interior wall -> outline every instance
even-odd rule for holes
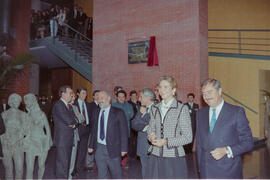
[[[223,29],[270,29],[270,23],[268,20],[270,16],[270,1],[268,0],[212,0],[208,0],[208,28],[211,29],[219,28]]]
[[[89,102],[92,102],[92,83],[78,73],[76,71],[72,70],[73,88],[75,94],[76,92],[76,90],[81,87],[83,87],[87,89],[87,99],[85,99]]]
[[[176,78],[178,85],[178,99],[185,101],[187,93],[194,92],[199,98],[201,81],[208,77],[207,31],[207,0],[196,1],[184,0],[170,0],[169,4],[161,0],[134,1],[118,0],[119,1],[94,0],[93,37],[93,83],[96,88],[105,90],[113,94],[113,87],[117,85],[123,86],[127,92],[133,89],[137,90],[147,87],[152,88],[157,84],[160,76],[166,75],[170,75]],[[148,67],[146,63],[128,64],[128,43],[149,40],[152,35],[156,37],[157,52],[159,59],[159,66],[153,67]]]
[[[270,65],[269,61],[245,59],[221,57],[209,56],[209,76],[220,80],[222,85],[223,91],[259,113],[259,114],[255,114],[249,110],[245,109],[248,118],[250,122],[250,126],[254,137],[264,138],[264,120],[260,117],[260,92],[261,94],[260,88],[260,82],[265,81],[259,79],[260,70],[270,70]],[[226,101],[235,104],[233,101],[225,97],[224,97]]]
[[[87,15],[89,17],[93,17],[93,0],[75,0],[74,3],[83,8],[83,10]]]

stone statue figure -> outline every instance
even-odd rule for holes
[[[13,179],[13,162],[14,160],[15,170],[15,179],[22,179],[23,177],[23,166],[24,160],[23,141],[26,134],[25,127],[25,125],[26,113],[18,109],[22,100],[21,96],[15,93],[14,93],[9,96],[8,100],[8,104],[10,107],[9,109],[1,113],[5,125],[6,131],[2,136],[1,134],[1,139],[3,155],[3,162],[5,169],[5,179]]]
[[[38,179],[42,179],[45,169],[45,163],[47,156],[49,150],[52,145],[52,142],[50,129],[47,118],[44,112],[40,110],[38,103],[34,94],[28,94],[24,96],[24,102],[26,106],[27,111],[28,111],[26,120],[28,129],[28,131],[27,135],[24,140],[24,150],[26,153],[26,179],[33,179],[33,174],[35,158],[37,155],[38,159],[38,168],[39,166],[38,175]]]

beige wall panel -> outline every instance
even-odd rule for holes
[[[73,85],[74,93],[76,93],[76,90],[81,87],[87,88],[87,100],[88,102],[92,102],[92,83],[86,79],[78,73],[77,72],[73,70]]]

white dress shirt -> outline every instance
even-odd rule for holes
[[[89,122],[89,121],[87,109],[85,101],[83,101],[80,99],[78,99],[78,102],[81,114],[83,116],[82,106],[84,106],[85,112],[85,117],[86,119],[85,120],[87,121],[85,121],[88,126]]]
[[[162,100],[161,108],[162,122],[163,124],[164,118],[166,114],[174,99],[173,97],[169,102],[168,101],[166,105],[164,102],[164,100]]]
[[[101,144],[106,145],[106,139],[107,127],[109,114],[111,106],[111,105],[108,107],[104,109],[102,108],[101,107],[98,119],[98,125],[97,138],[97,142]],[[104,133],[105,137],[104,135],[105,138],[102,141],[100,138],[100,121],[103,110],[104,112]]]

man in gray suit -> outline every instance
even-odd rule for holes
[[[196,121],[197,119],[196,144],[199,170],[201,178],[223,178],[227,179],[236,178],[238,179],[243,178],[242,169],[241,155],[246,152],[250,151],[253,147],[253,139],[248,120],[247,120],[244,109],[240,107],[226,103],[222,97],[222,90],[219,81],[212,79],[208,79],[202,83],[202,93],[204,101],[210,106],[201,109],[197,112]]]
[[[112,178],[121,179],[122,177],[121,158],[127,154],[128,146],[128,132],[127,121],[124,113],[121,109],[111,106],[111,98],[109,94],[103,90],[99,94],[99,103],[100,107],[92,112],[92,127],[90,139],[88,147],[88,153],[95,153],[95,158],[98,170],[98,179],[105,179],[109,178],[109,169],[111,174]]]
[[[132,122],[132,126],[131,126],[134,130],[138,132],[137,143],[137,154],[140,158],[142,170],[142,177],[145,178],[145,172],[147,165],[148,160],[148,156],[147,152],[150,146],[148,142],[146,129],[147,129],[150,119],[150,111],[151,107],[154,103],[155,99],[155,95],[153,91],[149,88],[145,88],[141,90],[140,89],[139,100],[141,103],[140,111],[138,111],[135,117]]]

